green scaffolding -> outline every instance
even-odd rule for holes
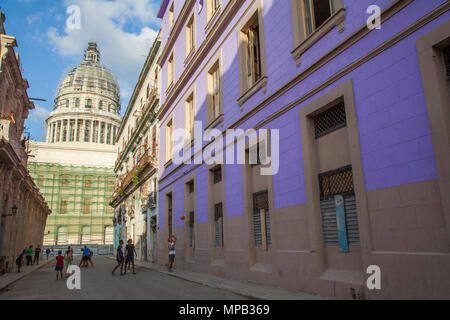
[[[109,206],[109,199],[114,190],[115,176],[112,168],[106,168],[75,166],[66,166],[55,164],[29,162],[28,166],[30,173],[50,207],[53,213],[48,217],[44,235],[44,245],[106,244],[113,244],[113,208]]]

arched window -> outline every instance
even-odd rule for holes
[[[104,230],[104,244],[107,245],[113,244],[114,236],[114,228],[111,226],[106,226]]]
[[[67,244],[67,227],[64,226],[60,226],[57,231],[57,235],[56,244],[58,245]]]
[[[81,238],[81,244],[89,244],[91,239],[91,230],[90,226],[84,226],[82,227]]]
[[[103,101],[100,100],[98,106],[99,110],[103,110]]]

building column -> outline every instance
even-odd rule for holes
[[[78,131],[79,119],[75,119],[75,131],[74,142],[77,142],[78,140],[77,141],[78,137]]]

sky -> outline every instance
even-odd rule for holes
[[[46,99],[46,102],[34,101],[35,109],[31,111],[25,125],[33,140],[42,141],[46,118],[52,110],[57,87],[61,78],[68,69],[75,66],[81,61],[88,42],[96,41],[101,52],[101,63],[110,69],[117,77],[121,91],[121,112],[123,116],[147,55],[160,27],[160,20],[156,17],[161,1],[157,0],[0,0],[1,10],[6,14],[5,29],[7,34],[15,37],[19,46],[14,49],[19,53],[23,76],[29,81],[28,97],[33,98]],[[67,20],[71,21],[72,12],[66,12],[73,4],[80,8],[80,29],[67,28]]]

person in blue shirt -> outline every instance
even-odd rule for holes
[[[25,248],[19,256],[18,256],[16,260],[16,264],[18,268],[18,273],[20,273],[20,269],[23,263],[23,259],[25,255],[26,251]]]
[[[81,263],[82,264],[87,267],[88,266],[88,262],[90,261],[92,266],[93,266],[93,264],[91,260],[91,250],[85,246],[84,247],[82,250],[82,258],[79,264],[79,267],[81,267]]]
[[[121,271],[120,275],[124,275],[123,268],[124,259],[123,248],[123,240],[120,240],[119,245],[117,249],[116,259],[118,263],[112,271],[112,275],[114,275],[114,273],[119,266],[121,267]]]

